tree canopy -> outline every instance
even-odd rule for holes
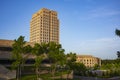
[[[116,29],[115,32],[116,35],[120,37],[120,30]]]
[[[24,57],[23,57],[26,52],[25,50],[27,49],[27,47],[25,48],[25,45],[26,41],[24,41],[24,36],[20,36],[19,38],[14,40],[14,42],[12,46],[13,50],[12,51],[12,57],[15,61],[12,63],[12,67],[17,68],[17,80],[19,80],[19,79],[21,76],[21,67],[23,63],[24,63],[26,58]]]
[[[116,35],[120,37],[120,30],[116,29],[115,32]],[[120,51],[117,51],[117,55],[120,60]]]

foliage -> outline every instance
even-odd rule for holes
[[[95,64],[94,69],[95,70],[99,69],[101,67],[97,64]]]
[[[71,52],[66,55],[67,57],[67,65],[66,65],[68,69],[68,70],[72,71],[70,70],[74,70],[73,69],[72,65],[75,63],[76,59],[76,53],[73,53]],[[69,71],[68,71],[68,72],[69,72]]]
[[[66,55],[67,58],[66,63],[67,73],[68,71],[67,76],[67,80],[69,76],[69,75],[73,70],[73,66],[71,66],[75,63],[76,59],[76,53],[73,53],[71,52]]]
[[[26,52],[24,48],[25,46],[26,41],[25,43],[24,38],[23,36],[20,36],[17,40],[15,39],[13,44],[12,47],[13,48],[12,53],[12,57],[15,61],[12,63],[12,67],[16,68],[17,70],[17,79],[19,79],[21,75],[21,67],[23,63],[24,65],[25,60],[24,56],[23,56]]]
[[[33,74],[33,75],[24,75],[24,76],[22,76],[21,80],[36,80],[36,75]],[[40,75],[40,78],[42,78],[42,80],[54,80],[51,78],[51,74],[48,73],[48,74],[42,74]],[[55,76],[60,76],[61,75],[61,72],[57,72],[55,73]],[[66,71],[63,72],[63,74],[66,74]],[[55,79],[55,80],[61,80],[60,78],[59,79]],[[64,80],[63,78],[62,80]],[[75,80],[77,80],[75,79]],[[65,79],[66,80],[66,79]]]
[[[116,35],[120,37],[120,30],[116,29],[115,32]],[[120,51],[117,51],[117,55],[119,59],[120,57]]]
[[[39,69],[44,56],[43,57],[43,53],[44,53],[42,48],[40,44],[36,43],[33,48],[32,51],[32,53],[36,56],[34,66],[35,64],[36,70],[36,74],[38,80],[40,73],[40,69]]]
[[[24,53],[24,47],[25,43],[24,38],[25,37],[21,36],[16,40],[15,38],[14,43],[12,46],[13,49],[12,54],[12,58],[15,59],[17,59],[15,60],[21,62],[22,58],[22,56]]]
[[[29,45],[28,45],[24,47],[24,53],[31,53],[32,49],[33,48]]]
[[[77,61],[76,60],[76,53],[73,53],[71,52],[67,54],[67,57],[68,61],[73,62]]]
[[[120,58],[120,51],[117,51],[117,54],[119,60]]]
[[[116,35],[120,37],[120,30],[116,29],[115,32]]]
[[[63,50],[61,45],[54,42],[50,42],[49,44],[48,42],[48,57],[49,59],[52,64],[51,63],[52,67],[51,65],[52,73],[52,74],[54,78],[54,74],[58,65],[59,65],[63,66],[66,61],[64,52],[64,48]]]
[[[76,63],[76,62],[72,64],[71,67],[74,71],[75,74],[79,75],[84,76],[87,69],[85,65],[82,63]]]
[[[100,69],[104,70],[108,70],[106,71],[108,72],[104,73],[104,76],[111,77],[116,76],[120,76],[120,59],[116,59],[114,60],[102,60],[102,64],[100,68]]]

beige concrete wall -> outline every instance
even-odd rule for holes
[[[83,63],[86,67],[94,67],[96,63],[97,64],[101,66],[101,59],[96,57],[94,57],[90,55],[77,55],[76,63],[77,62]]]
[[[48,43],[47,42],[53,41],[57,43],[59,43],[59,19],[57,17],[57,12],[55,11],[44,8],[40,10],[34,14],[33,14],[30,24],[30,42],[34,42],[39,43],[44,42]]]

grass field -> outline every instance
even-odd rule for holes
[[[26,75],[22,76],[20,80],[37,80],[36,75],[34,74],[30,75]],[[50,74],[41,74],[40,77],[42,80],[53,80],[51,77],[53,76]],[[59,72],[58,71],[55,75],[55,77],[60,76],[62,74]],[[56,80],[65,80],[67,79],[62,79],[61,77],[57,79],[53,79]],[[79,79],[68,79],[71,80],[81,80]],[[63,72],[63,74],[66,74],[66,72]],[[13,79],[11,80],[15,80],[17,79]]]

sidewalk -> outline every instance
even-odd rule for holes
[[[16,77],[16,71],[11,71],[5,67],[1,65],[0,66],[0,80],[5,80],[12,79]]]
[[[74,78],[78,78],[82,80],[120,80],[120,77],[107,78],[100,78],[94,77],[90,77],[78,76],[74,76]]]

